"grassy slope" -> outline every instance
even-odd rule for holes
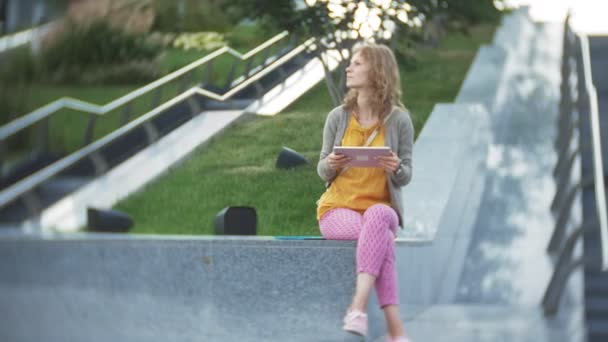
[[[315,216],[315,202],[324,190],[315,168],[321,143],[321,134],[326,114],[332,106],[324,84],[320,84],[277,117],[260,117],[239,123],[194,153],[191,158],[145,188],[118,204],[115,208],[133,215],[136,223],[134,233],[185,234],[213,234],[213,220],[217,212],[226,206],[237,205],[255,205],[258,215],[258,235],[319,235]],[[450,34],[438,49],[419,52],[419,62],[415,69],[402,72],[404,95],[403,101],[412,113],[418,133],[435,103],[453,101],[480,44],[491,40],[494,28],[487,26],[474,28],[470,37],[459,34]],[[281,146],[287,146],[303,154],[311,161],[310,165],[291,171],[275,170],[274,165]]]

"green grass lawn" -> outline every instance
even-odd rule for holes
[[[315,215],[316,201],[324,190],[323,183],[316,174],[316,165],[321,144],[324,120],[332,105],[324,84],[322,82],[282,113],[274,117],[259,117],[239,122],[198,150],[186,161],[140,191],[114,206],[132,215],[136,223],[133,233],[178,234],[213,234],[213,218],[223,207],[240,205],[255,206],[258,216],[258,235],[319,235]],[[473,29],[471,35],[451,34],[446,37],[441,47],[433,50],[425,50],[418,53],[419,61],[415,69],[402,71],[403,101],[412,113],[416,131],[418,134],[435,103],[453,101],[480,44],[491,41],[494,26],[481,26]],[[282,146],[287,146],[305,155],[311,161],[310,165],[288,171],[275,169],[276,157]]]

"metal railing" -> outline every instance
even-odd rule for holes
[[[557,217],[555,228],[547,252],[558,255],[554,270],[542,301],[543,308],[546,315],[554,315],[557,311],[561,296],[570,275],[580,266],[586,264],[587,260],[583,257],[574,257],[575,246],[585,231],[599,229],[601,249],[601,271],[608,271],[608,222],[606,208],[606,199],[602,160],[599,118],[596,90],[592,83],[591,64],[588,39],[584,34],[576,34],[571,29],[568,16],[564,28],[564,43],[562,65],[562,81],[561,86],[560,113],[558,121],[558,134],[555,145],[559,158],[553,174],[557,185],[557,190],[550,209]],[[568,233],[567,228],[572,215],[575,199],[583,190],[592,186],[595,194],[596,218],[584,218]],[[572,173],[576,161],[580,159],[583,152],[590,150],[593,167],[593,176],[583,179],[573,180]],[[590,136],[590,143],[584,141],[587,130]],[[589,127],[584,127],[587,116]]]
[[[150,121],[167,109],[185,100],[192,107],[199,107],[197,102],[192,99],[192,95],[200,95],[218,101],[228,101],[237,93],[250,85],[254,85],[263,77],[306,50],[314,40],[310,39],[296,47],[293,35],[284,49],[272,57],[267,48],[288,36],[287,32],[283,32],[263,44],[243,55],[228,47],[222,48],[154,82],[136,90],[104,106],[99,106],[70,98],[58,100],[6,125],[0,129],[0,152],[8,137],[14,136],[26,128],[30,128],[39,123],[47,121],[45,129],[49,129],[48,120],[61,109],[76,109],[89,114],[89,121],[83,146],[52,164],[11,185],[0,193],[0,209],[18,199],[22,199],[31,213],[39,213],[41,208],[33,192],[35,188],[82,160],[89,157],[100,168],[100,172],[105,171],[103,159],[99,153],[102,148],[141,125],[147,129],[149,144],[159,137]],[[234,76],[238,61],[232,64],[225,82],[230,85],[229,90],[222,94],[203,88],[207,84],[212,60],[223,54],[229,54],[244,62],[243,69],[243,77],[235,79]],[[121,121],[118,129],[113,129],[98,140],[92,141],[92,126],[97,118],[116,111],[119,107],[123,108]],[[129,122],[125,119],[131,113],[133,101],[153,91],[156,95],[148,112]],[[159,97],[167,82],[180,80],[180,85],[177,89],[178,96],[171,94],[170,99],[161,105]],[[206,79],[186,91],[184,77],[190,81],[194,78],[191,74],[204,65],[207,65],[203,73]],[[255,67],[253,62],[256,55],[260,57],[261,63]],[[196,115],[203,109],[196,108]]]
[[[281,40],[288,36],[288,33],[285,31],[272,38],[244,55],[227,46],[221,48],[192,63],[161,78],[156,81],[135,90],[105,105],[101,106],[67,97],[62,98],[40,108],[1,127],[0,128],[0,142],[5,140],[12,135],[21,130],[35,123],[48,117],[59,110],[69,108],[82,111],[88,113],[102,115],[114,110],[153,90],[157,90],[168,83],[177,79],[189,73],[203,65],[211,66],[206,69],[204,74],[209,75],[212,66],[211,62],[219,56],[225,54],[229,54],[243,61],[249,60],[261,51]],[[245,74],[251,73],[251,62],[248,62]],[[218,99],[222,96],[213,92],[209,92],[210,96]]]
[[[54,23],[52,22],[40,26],[18,32],[9,34],[0,38],[0,54],[15,48],[22,45],[29,43],[34,39],[39,36],[43,36],[53,27]]]

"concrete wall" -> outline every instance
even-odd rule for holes
[[[67,234],[60,236],[0,239],[0,306],[2,313],[0,336],[1,341],[216,341],[252,341],[275,340],[302,341],[339,340],[344,337],[339,321],[350,300],[354,286],[354,241],[283,241],[259,238],[224,239],[188,237],[131,237],[122,235],[92,234]],[[412,249],[429,249],[427,244],[411,244]],[[420,298],[420,289],[416,293],[410,289],[410,298]],[[421,263],[417,272],[423,272],[425,266]],[[410,286],[422,286],[418,281]]]

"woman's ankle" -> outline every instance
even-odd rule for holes
[[[355,311],[353,310],[359,311],[364,313],[367,312],[367,308],[366,305],[364,305],[355,301],[353,301],[349,307],[348,310],[351,311]]]
[[[389,337],[390,336],[394,338],[400,337],[402,336],[406,336],[404,327],[401,325],[398,326],[389,326],[387,330],[388,330]]]

